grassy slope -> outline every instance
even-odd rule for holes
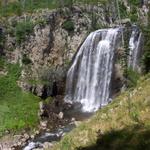
[[[35,125],[38,121],[38,117],[37,115],[39,98],[36,97],[29,93],[22,92],[20,88],[17,85],[17,79],[19,78],[20,74],[20,67],[17,65],[15,65],[5,64],[6,67],[8,72],[6,76],[0,75],[0,136],[6,130],[12,130],[14,131],[19,130],[23,128],[27,128]]]
[[[86,150],[118,150],[122,149],[131,150],[135,149],[138,150],[144,149],[146,150],[150,149],[150,92],[150,75],[149,77],[141,79],[136,88],[132,91],[128,91],[123,93],[110,104],[96,113],[92,118],[84,122],[71,132],[62,139],[59,143],[54,146],[54,150],[71,150],[75,149]]]

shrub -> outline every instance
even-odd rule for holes
[[[3,69],[4,69],[4,65],[5,63],[4,58],[0,57],[0,70]]]
[[[67,20],[63,23],[62,27],[69,32],[74,31],[74,25],[73,21],[69,20]]]
[[[127,17],[127,11],[125,6],[124,3],[119,1],[119,5],[121,18],[123,18]]]
[[[150,29],[146,28],[143,29],[144,39],[144,53],[143,57],[142,62],[144,69],[145,73],[148,73],[150,70],[150,39],[149,41],[150,37]]]
[[[132,22],[137,22],[138,15],[136,14],[130,14],[130,18]]]
[[[137,82],[140,76],[135,70],[134,72],[132,68],[128,68],[126,71],[127,82],[127,86],[130,88],[135,87],[137,84]]]
[[[147,50],[144,54],[144,56],[142,60],[144,65],[144,69],[146,73],[150,71],[150,49],[148,52]]]
[[[3,47],[4,39],[5,39],[2,29],[0,27],[0,47]]]
[[[129,0],[129,4],[136,5],[134,6],[139,6],[140,4],[140,0]]]
[[[31,63],[33,62],[27,57],[28,56],[24,54],[22,59],[22,63],[26,65],[30,64]]]
[[[137,11],[137,7],[136,6],[132,6],[131,8],[131,12],[130,17],[132,22],[137,22],[138,16]]]
[[[22,16],[22,8],[21,3],[17,2],[12,2],[14,3],[10,3],[3,5],[0,6],[0,14],[3,16],[7,16],[5,17],[15,14],[20,16],[21,14]]]
[[[30,34],[33,30],[34,25],[32,21],[28,20],[27,21],[19,22],[16,27],[16,41],[18,44],[22,44],[20,43],[23,42],[26,38],[26,36]]]

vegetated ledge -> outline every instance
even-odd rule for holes
[[[141,78],[134,90],[129,90],[123,93],[118,97],[110,104],[97,112],[94,117],[86,121],[81,123],[78,127],[64,137],[60,142],[55,144],[53,148],[55,150],[71,150],[75,149],[80,150],[104,150],[113,149],[117,150],[124,149],[141,149],[145,150],[150,149],[150,115],[149,117],[150,109],[150,75]]]

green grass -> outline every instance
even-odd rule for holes
[[[28,128],[33,127],[38,123],[38,118],[37,114],[38,110],[38,106],[39,98],[36,97],[29,93],[24,92],[18,87],[17,83],[18,77],[19,79],[21,69],[18,64],[15,65],[5,64],[6,68],[7,66],[8,74],[5,76],[0,75],[0,135],[2,135],[5,130],[15,131],[20,130],[24,128]]]
[[[141,78],[134,90],[127,91],[123,93],[118,97],[110,104],[98,111],[93,117],[88,120],[83,122],[76,128],[71,132],[65,136],[63,138],[60,142],[54,145],[53,149],[56,150],[76,150],[74,149],[81,150],[107,150],[111,149],[118,150],[122,149],[123,150],[142,150],[140,149],[146,150],[150,148],[150,115],[149,117],[150,109],[150,74],[148,76]]]
[[[44,8],[53,9],[59,8],[61,7],[60,2],[59,0],[35,0],[37,1],[30,0],[26,0],[23,6],[23,2],[22,4],[21,1],[16,1],[8,3],[5,6],[0,3],[0,15],[1,17],[5,17],[15,15],[19,15],[19,16],[23,14],[25,12],[31,13],[38,9],[46,9]],[[79,3],[78,2],[85,4],[97,4],[97,2],[99,2],[103,4],[107,2],[109,0],[75,0],[75,3]],[[64,6],[68,7],[72,6],[72,0],[64,0]]]
[[[91,146],[78,148],[78,150],[105,150],[109,149],[118,150],[122,149],[123,150],[146,150],[150,149],[150,137],[149,139],[150,134],[150,130],[146,130],[142,129],[145,128],[141,125],[142,126],[132,126],[118,131],[112,130],[108,132],[103,135],[99,136],[95,144]]]
[[[6,4],[8,5],[2,6],[1,4],[0,9],[0,16],[4,16],[5,17],[15,15],[22,15],[24,11],[25,12],[33,12],[35,10],[42,8],[47,8],[52,9],[57,8],[57,4],[58,5],[56,0],[41,0],[43,1],[39,0],[34,1],[32,0],[26,0],[24,4],[24,6],[20,1],[16,1]]]

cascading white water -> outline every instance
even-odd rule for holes
[[[138,56],[139,58],[139,53],[141,53],[142,36],[142,34],[136,26],[133,26],[133,28],[131,36],[129,43],[129,47],[130,51],[129,51],[128,66],[130,67],[134,70],[138,71],[139,67],[138,69],[139,64],[139,60]]]
[[[89,35],[80,48],[73,62],[73,63],[68,72],[67,77],[66,92],[65,101],[74,103],[78,102],[82,104],[82,110],[90,112],[98,110],[101,107],[108,104],[110,100],[110,83],[112,75],[113,61],[114,55],[114,51],[116,47],[116,40],[118,36],[119,28],[113,28],[111,29],[104,29],[93,32]]]

